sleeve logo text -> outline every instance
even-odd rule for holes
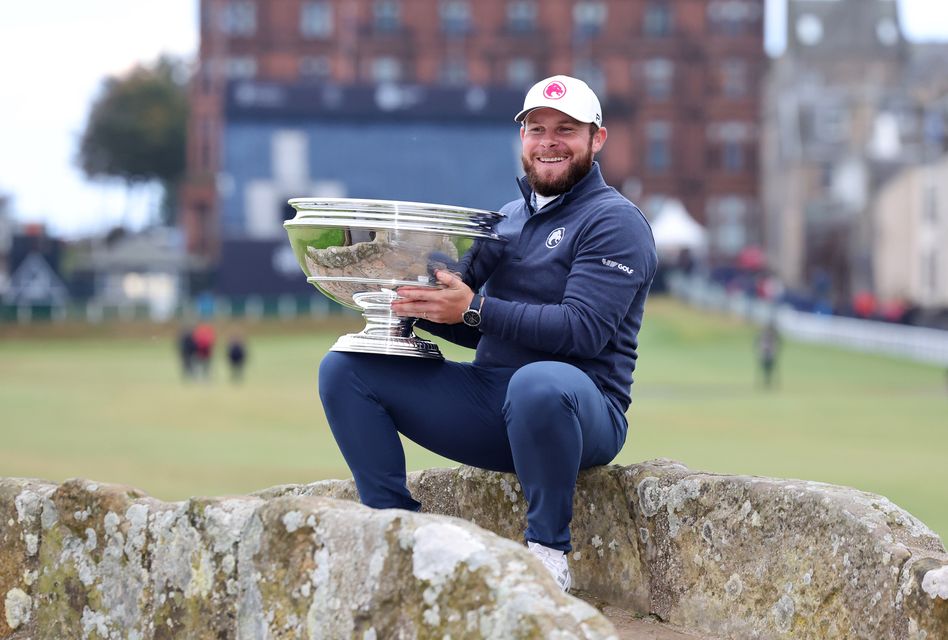
[[[621,263],[615,261],[610,259],[602,258],[602,264],[608,267],[617,269],[631,275],[634,273],[634,269]]]

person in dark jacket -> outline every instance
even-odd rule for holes
[[[243,373],[247,355],[247,350],[243,340],[237,335],[233,335],[229,341],[227,355],[231,376],[231,381],[235,383],[241,382],[243,378]]]
[[[196,346],[193,335],[193,329],[190,327],[184,327],[180,333],[178,339],[178,350],[182,368],[182,375],[185,380],[191,379],[194,375],[195,370]]]
[[[772,321],[765,326],[756,337],[755,344],[760,367],[762,385],[769,390],[774,384],[774,374],[776,366],[776,362],[781,344],[781,338],[775,322]]]
[[[332,432],[355,478],[362,503],[373,507],[418,510],[421,505],[408,492],[400,433],[436,453],[470,466],[516,473],[528,504],[526,542],[565,591],[571,584],[566,555],[571,550],[569,526],[578,471],[610,462],[623,446],[628,428],[626,417],[645,302],[658,262],[650,228],[642,212],[604,181],[595,157],[607,140],[599,100],[586,83],[568,76],[553,76],[531,87],[515,120],[521,124],[522,162],[526,176],[518,181],[523,197],[502,207],[506,217],[496,228],[508,241],[476,244],[463,259],[459,275],[443,270],[435,274],[442,288],[402,287],[393,308],[398,315],[420,318],[418,327],[477,350],[473,364],[331,351],[320,364],[319,391]]]

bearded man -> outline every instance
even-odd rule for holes
[[[441,455],[464,464],[517,475],[528,504],[525,538],[530,551],[542,561],[563,591],[572,585],[568,565],[573,496],[579,470],[609,463],[624,445],[628,427],[626,417],[646,297],[658,264],[654,242],[646,219],[638,208],[605,183],[594,157],[608,139],[597,95],[580,79],[559,75],[541,81],[531,88],[515,121],[521,123],[522,161],[526,175],[518,181],[523,197],[501,208],[506,217],[496,229],[508,242],[478,244],[466,255],[459,274],[437,271],[441,289],[402,287],[393,308],[399,315],[421,318],[417,326],[477,351],[472,364],[330,351],[320,364],[319,392],[334,436],[354,476],[362,503],[373,507],[418,510],[421,506],[406,489],[405,459],[398,433]]]

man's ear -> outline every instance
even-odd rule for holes
[[[607,130],[605,127],[601,127],[593,134],[592,143],[592,150],[594,154],[599,152],[604,145],[607,138]]]
[[[521,141],[522,141],[525,135],[525,124],[521,126],[520,131],[520,137]]]

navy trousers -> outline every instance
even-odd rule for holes
[[[534,362],[518,369],[485,367],[473,364],[365,354],[330,352],[322,360],[319,372],[319,393],[333,434],[353,475],[362,502],[370,507],[418,510],[420,505],[407,490],[404,452],[398,433],[428,449],[463,464],[491,470],[516,473],[528,503],[526,540],[565,551],[571,550],[569,528],[572,515],[572,502],[578,470],[610,462],[622,447],[628,430],[625,416],[599,390],[587,375],[572,365],[551,361]]]

